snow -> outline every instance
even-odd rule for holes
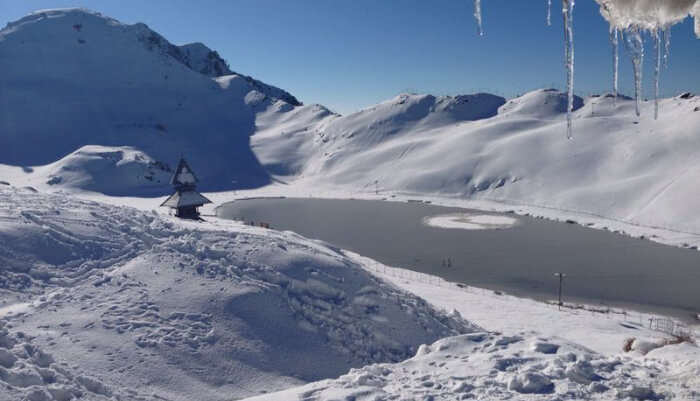
[[[700,219],[694,218],[694,200],[700,196],[694,183],[700,180],[700,168],[696,154],[700,141],[694,134],[700,126],[700,97],[690,95],[659,99],[659,120],[649,111],[638,119],[634,116],[635,100],[609,95],[574,99],[574,116],[579,134],[574,147],[560,136],[566,126],[567,95],[554,90],[537,90],[502,103],[485,96],[475,97],[457,107],[456,98],[440,98],[423,95],[404,95],[348,116],[339,116],[315,111],[309,106],[259,114],[257,123],[260,128],[251,139],[253,149],[261,163],[286,184],[272,191],[276,195],[318,196],[325,191],[342,193],[349,197],[373,194],[378,187],[380,198],[393,194],[424,199],[443,199],[449,203],[490,202],[502,210],[516,209],[566,220],[568,215],[577,220],[606,220],[597,227],[619,228],[655,239],[652,235],[669,238],[677,245],[687,243],[700,232]],[[642,102],[641,109],[651,111],[654,102]]]
[[[127,399],[217,400],[250,397],[283,389],[262,399],[457,399],[525,399],[698,398],[699,349],[646,326],[650,315],[618,311],[600,313],[583,306],[556,307],[385,266],[318,241],[205,216],[206,222],[183,222],[155,209],[170,191],[171,164],[185,149],[205,191],[217,203],[247,196],[312,196],[430,201],[435,204],[476,208],[485,212],[436,217],[429,222],[444,228],[508,228],[517,218],[493,216],[488,211],[505,211],[566,220],[685,247],[700,245],[700,219],[695,212],[700,166],[697,158],[700,99],[691,95],[660,99],[658,121],[648,117],[652,102],[639,102],[641,118],[632,116],[636,101],[616,95],[578,97],[545,88],[508,100],[492,95],[441,96],[405,94],[344,117],[318,105],[303,105],[289,93],[228,69],[225,62],[202,44],[175,46],[142,24],[128,25],[86,10],[43,10],[10,24],[0,34],[0,50],[4,57],[2,111],[0,123],[0,279],[0,400]],[[633,20],[627,6],[648,6],[648,2],[611,1],[613,26],[620,30],[645,29],[646,19]],[[672,24],[694,5],[670,1],[663,20]],[[569,117],[577,124],[576,146],[560,137]]]
[[[212,202],[202,195],[194,191],[178,191],[172,195],[165,201],[160,205],[174,208],[190,206],[199,206],[205,204],[211,203]]]
[[[217,61],[213,58],[202,61],[190,45],[180,49],[143,24],[126,25],[87,10],[68,9],[37,12],[11,23],[0,32],[0,51],[3,55],[3,73],[0,78],[3,93],[0,104],[4,117],[0,121],[0,163],[29,171],[57,162],[83,147],[95,145],[114,149],[129,147],[165,170],[174,168],[178,156],[186,151],[190,162],[196,167],[201,187],[209,190],[228,189],[234,179],[240,187],[253,187],[270,183],[269,175],[259,164],[250,150],[249,139],[255,128],[255,108],[282,98],[296,101],[288,93],[240,74],[227,75],[231,85],[227,90],[220,87],[214,77],[194,69]],[[120,195],[135,194],[143,196],[165,195],[170,188],[152,186],[139,193],[141,187],[119,179],[109,184],[65,179],[67,187]],[[250,103],[249,93],[260,94],[256,103]],[[63,186],[58,177],[53,182],[57,188]],[[48,171],[40,179],[52,180]],[[110,175],[106,166],[101,175]],[[112,168],[121,170],[121,166],[115,164]]]
[[[60,378],[56,381],[93,397],[139,399],[225,399],[248,396],[343,374],[349,369],[376,362],[397,362],[413,355],[420,344],[477,329],[463,319],[440,312],[421,299],[380,280],[363,270],[361,265],[330,246],[289,233],[258,229],[227,221],[189,222],[148,212],[82,200],[60,193],[51,195],[3,186],[0,190],[0,255],[4,268],[0,274],[3,313],[1,322],[9,331],[0,338],[1,360],[12,359],[7,352],[22,360],[0,370],[0,400],[18,400],[34,391],[49,391],[55,381],[41,377],[43,368],[58,372],[62,364],[72,367],[70,374],[46,373]],[[21,351],[31,344],[58,362],[25,363]],[[4,338],[11,338],[12,345],[3,345]],[[31,339],[23,339],[22,333],[31,333]]]
[[[319,401],[345,399],[367,400],[382,399],[471,399],[498,400],[511,398],[520,399],[540,399],[545,396],[561,399],[586,400],[633,399],[693,399],[698,396],[700,365],[700,352],[696,346],[685,344],[666,344],[660,333],[647,329],[643,323],[648,316],[627,316],[616,318],[609,315],[575,309],[565,309],[559,313],[553,306],[469,287],[459,287],[441,280],[385,266],[357,255],[349,254],[378,275],[429,300],[434,304],[465,317],[491,330],[443,339],[432,344],[421,346],[413,358],[397,364],[377,364],[353,370],[335,380],[327,380],[280,392],[246,399],[252,401],[270,401],[312,398]],[[640,346],[627,353],[622,351],[625,341],[630,338]]]
[[[191,170],[184,158],[181,158],[175,171],[175,172],[170,181],[171,184],[177,188],[183,187],[192,188],[197,184],[198,180],[195,175]]]
[[[661,29],[680,22],[690,15],[698,16],[698,4],[697,0],[666,0],[662,1],[652,0],[595,0],[601,5],[601,15],[613,26],[623,30],[633,27],[651,31]]]
[[[681,231],[685,234],[664,234],[674,239],[700,232],[700,221],[690,206],[699,195],[692,184],[699,179],[694,152],[700,145],[692,133],[697,130],[700,117],[698,97],[659,99],[659,121],[631,116],[635,103],[618,96],[574,97],[572,117],[580,131],[574,147],[557,137],[566,129],[567,94],[551,90],[537,90],[513,99],[484,94],[449,97],[405,94],[348,116],[338,115],[319,105],[294,105],[288,97],[239,74],[212,78],[194,71],[156,48],[150,51],[141,38],[150,36],[142,25],[126,25],[80,10],[51,11],[49,19],[36,14],[11,24],[3,31],[0,46],[15,56],[8,63],[6,97],[8,115],[23,116],[22,100],[28,96],[42,100],[33,108],[47,111],[44,119],[26,118],[18,130],[12,119],[2,119],[7,134],[0,139],[0,172],[3,181],[44,191],[85,191],[119,197],[119,202],[152,203],[132,198],[172,193],[166,182],[183,150],[202,181],[199,189],[206,192],[253,188],[279,180],[292,186],[354,193],[378,189],[382,192],[501,203],[504,208],[519,207],[542,214],[580,214],[647,227],[647,233],[661,229]],[[170,94],[174,84],[178,92],[199,100],[172,114]],[[75,90],[57,91],[52,85],[27,85],[14,89],[18,82],[57,82],[71,82]],[[52,70],[35,61],[38,53],[55,57]],[[89,82],[100,82],[113,96],[94,95]],[[79,45],[73,35],[90,35],[88,44]],[[35,41],[49,32],[54,39],[49,44]],[[136,71],[113,68],[129,61]],[[84,21],[79,33],[72,28],[76,20]],[[642,101],[640,113],[653,107]],[[110,71],[97,77],[90,74],[98,70]],[[92,113],[74,112],[89,106]],[[168,48],[164,39],[157,39],[164,50]],[[69,94],[68,99],[57,98],[57,93]],[[33,46],[19,46],[22,39]],[[133,88],[124,82],[138,82]]]
[[[511,227],[517,224],[518,220],[512,217],[493,215],[484,215],[460,213],[461,214],[454,214],[435,216],[424,219],[424,224],[435,227],[454,229],[478,230],[489,229],[501,229]]]
[[[381,265],[372,260],[285,232],[249,227],[230,221],[187,222],[154,213],[79,199],[65,194],[47,194],[4,186],[0,188],[0,254],[6,267],[0,279],[4,300],[12,310],[0,319],[0,378],[1,400],[52,394],[81,394],[89,399],[191,399],[212,400],[251,397],[270,392],[255,399],[286,400],[313,396],[322,401],[350,395],[357,399],[473,396],[486,400],[530,394],[553,394],[565,399],[608,399],[612,397],[654,395],[692,399],[696,394],[700,352],[686,344],[666,345],[667,335],[646,328],[647,315],[630,314],[624,318],[578,309],[557,310],[551,305],[463,286]],[[477,223],[504,222],[487,215],[475,215]],[[622,351],[626,339],[634,338],[629,354]]]

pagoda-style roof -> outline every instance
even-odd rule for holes
[[[205,204],[212,203],[211,201],[199,193],[193,190],[186,190],[182,191],[177,191],[163,202],[160,206],[167,206],[173,208],[177,208],[193,206],[201,206]]]
[[[198,180],[194,173],[185,160],[183,156],[179,162],[175,172],[171,179],[170,183],[177,188],[182,187],[189,187],[193,188],[197,185]]]

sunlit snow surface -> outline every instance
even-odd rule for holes
[[[429,226],[450,229],[480,230],[495,229],[502,229],[511,227],[519,223],[516,218],[504,216],[462,213],[451,214],[427,217],[423,223]]]

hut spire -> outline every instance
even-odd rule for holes
[[[194,190],[198,181],[197,177],[189,166],[184,157],[181,157],[178,164],[174,174],[171,179],[170,183],[173,185],[176,190],[179,188],[190,188],[190,187]]]
[[[211,201],[196,191],[197,178],[193,171],[183,157],[181,156],[179,163],[170,181],[176,192],[163,202],[160,206],[166,206],[176,210],[175,214],[177,217],[189,219],[200,219],[198,208],[205,204],[211,203]]]

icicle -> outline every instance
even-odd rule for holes
[[[664,68],[668,68],[668,63],[670,52],[671,34],[671,30],[670,26],[669,26],[664,29],[663,33],[664,39]]]
[[[624,38],[626,47],[632,59],[634,71],[636,107],[636,115],[639,116],[641,115],[642,83],[644,49],[643,38],[638,28],[628,28],[625,33]]]
[[[568,94],[567,115],[567,138],[572,140],[572,118],[574,98],[574,53],[573,30],[573,12],[575,0],[562,0],[565,37],[565,49],[567,76],[567,90]]]
[[[551,10],[552,0],[548,0],[547,3],[547,25],[550,26],[551,26]]]
[[[474,16],[475,16],[478,27],[478,33],[481,37],[482,36],[484,35],[483,30],[482,19],[481,4],[481,0],[474,0],[474,9],[475,7]]]
[[[655,91],[654,104],[655,109],[654,114],[654,119],[657,120],[658,119],[659,105],[659,90],[660,72],[662,64],[662,50],[661,35],[658,30],[653,30],[654,36],[656,51],[655,77],[654,78]]]
[[[611,27],[610,32],[610,37],[612,46],[613,66],[613,105],[616,106],[618,94],[619,68],[619,29]]]

